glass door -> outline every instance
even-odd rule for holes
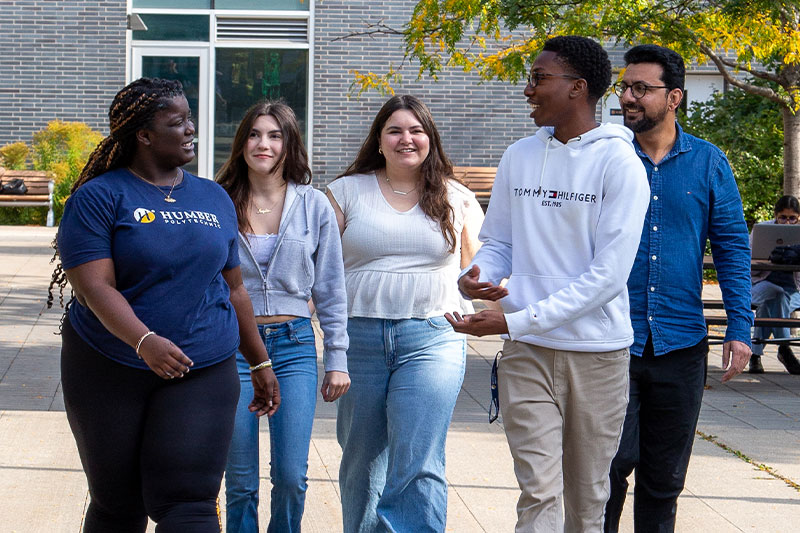
[[[150,77],[178,80],[182,83],[194,120],[196,131],[195,150],[196,156],[194,160],[185,166],[186,170],[202,177],[213,178],[209,158],[210,108],[208,91],[209,83],[209,49],[204,47],[155,46],[136,45],[132,46],[133,78]]]
[[[215,93],[214,148],[213,153],[215,170],[219,170],[230,154],[234,136],[240,122],[248,109],[254,104],[268,100],[283,100],[295,111],[305,143],[308,117],[308,49],[294,49],[242,48],[218,47],[215,52]]]

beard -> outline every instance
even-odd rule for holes
[[[626,113],[626,108],[623,108],[623,124],[635,133],[641,133],[649,131],[664,121],[668,111],[666,106],[662,109],[658,110],[655,114],[648,114],[646,110],[641,106],[636,106],[635,110],[641,112],[641,117],[637,120],[629,119]]]

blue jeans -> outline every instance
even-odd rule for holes
[[[426,319],[393,320],[368,318],[350,318],[348,322],[350,345],[347,353],[351,384],[349,391],[338,401],[337,436],[342,449],[340,484],[345,533],[389,532],[444,532],[446,522],[447,490],[445,475],[445,439],[464,374],[466,346],[465,336],[454,331],[442,316]]]
[[[751,303],[757,306],[756,317],[761,318],[788,318],[793,310],[800,308],[800,292],[786,290],[780,286],[764,279],[753,285],[751,289]],[[772,328],[756,327],[753,334],[755,338],[767,339],[771,336],[775,338],[785,338],[790,337],[790,328]],[[753,355],[763,355],[764,345],[753,343],[752,348]]]
[[[317,370],[314,335],[310,320],[306,318],[299,318],[283,323],[257,326],[271,359],[280,386],[281,406],[269,420],[270,436],[271,516],[267,531],[284,533],[299,532],[304,508],[307,479],[308,454],[316,402]],[[236,353],[241,386],[234,431],[226,469],[227,533],[257,533],[258,529],[259,447],[259,419],[247,409],[254,395],[248,365],[241,353]]]

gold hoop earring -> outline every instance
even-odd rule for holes
[[[383,155],[382,149],[380,146],[378,150],[379,154]]]

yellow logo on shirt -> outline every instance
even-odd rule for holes
[[[145,224],[153,222],[155,219],[155,211],[144,208],[139,208],[134,211],[133,215],[136,221]]]

